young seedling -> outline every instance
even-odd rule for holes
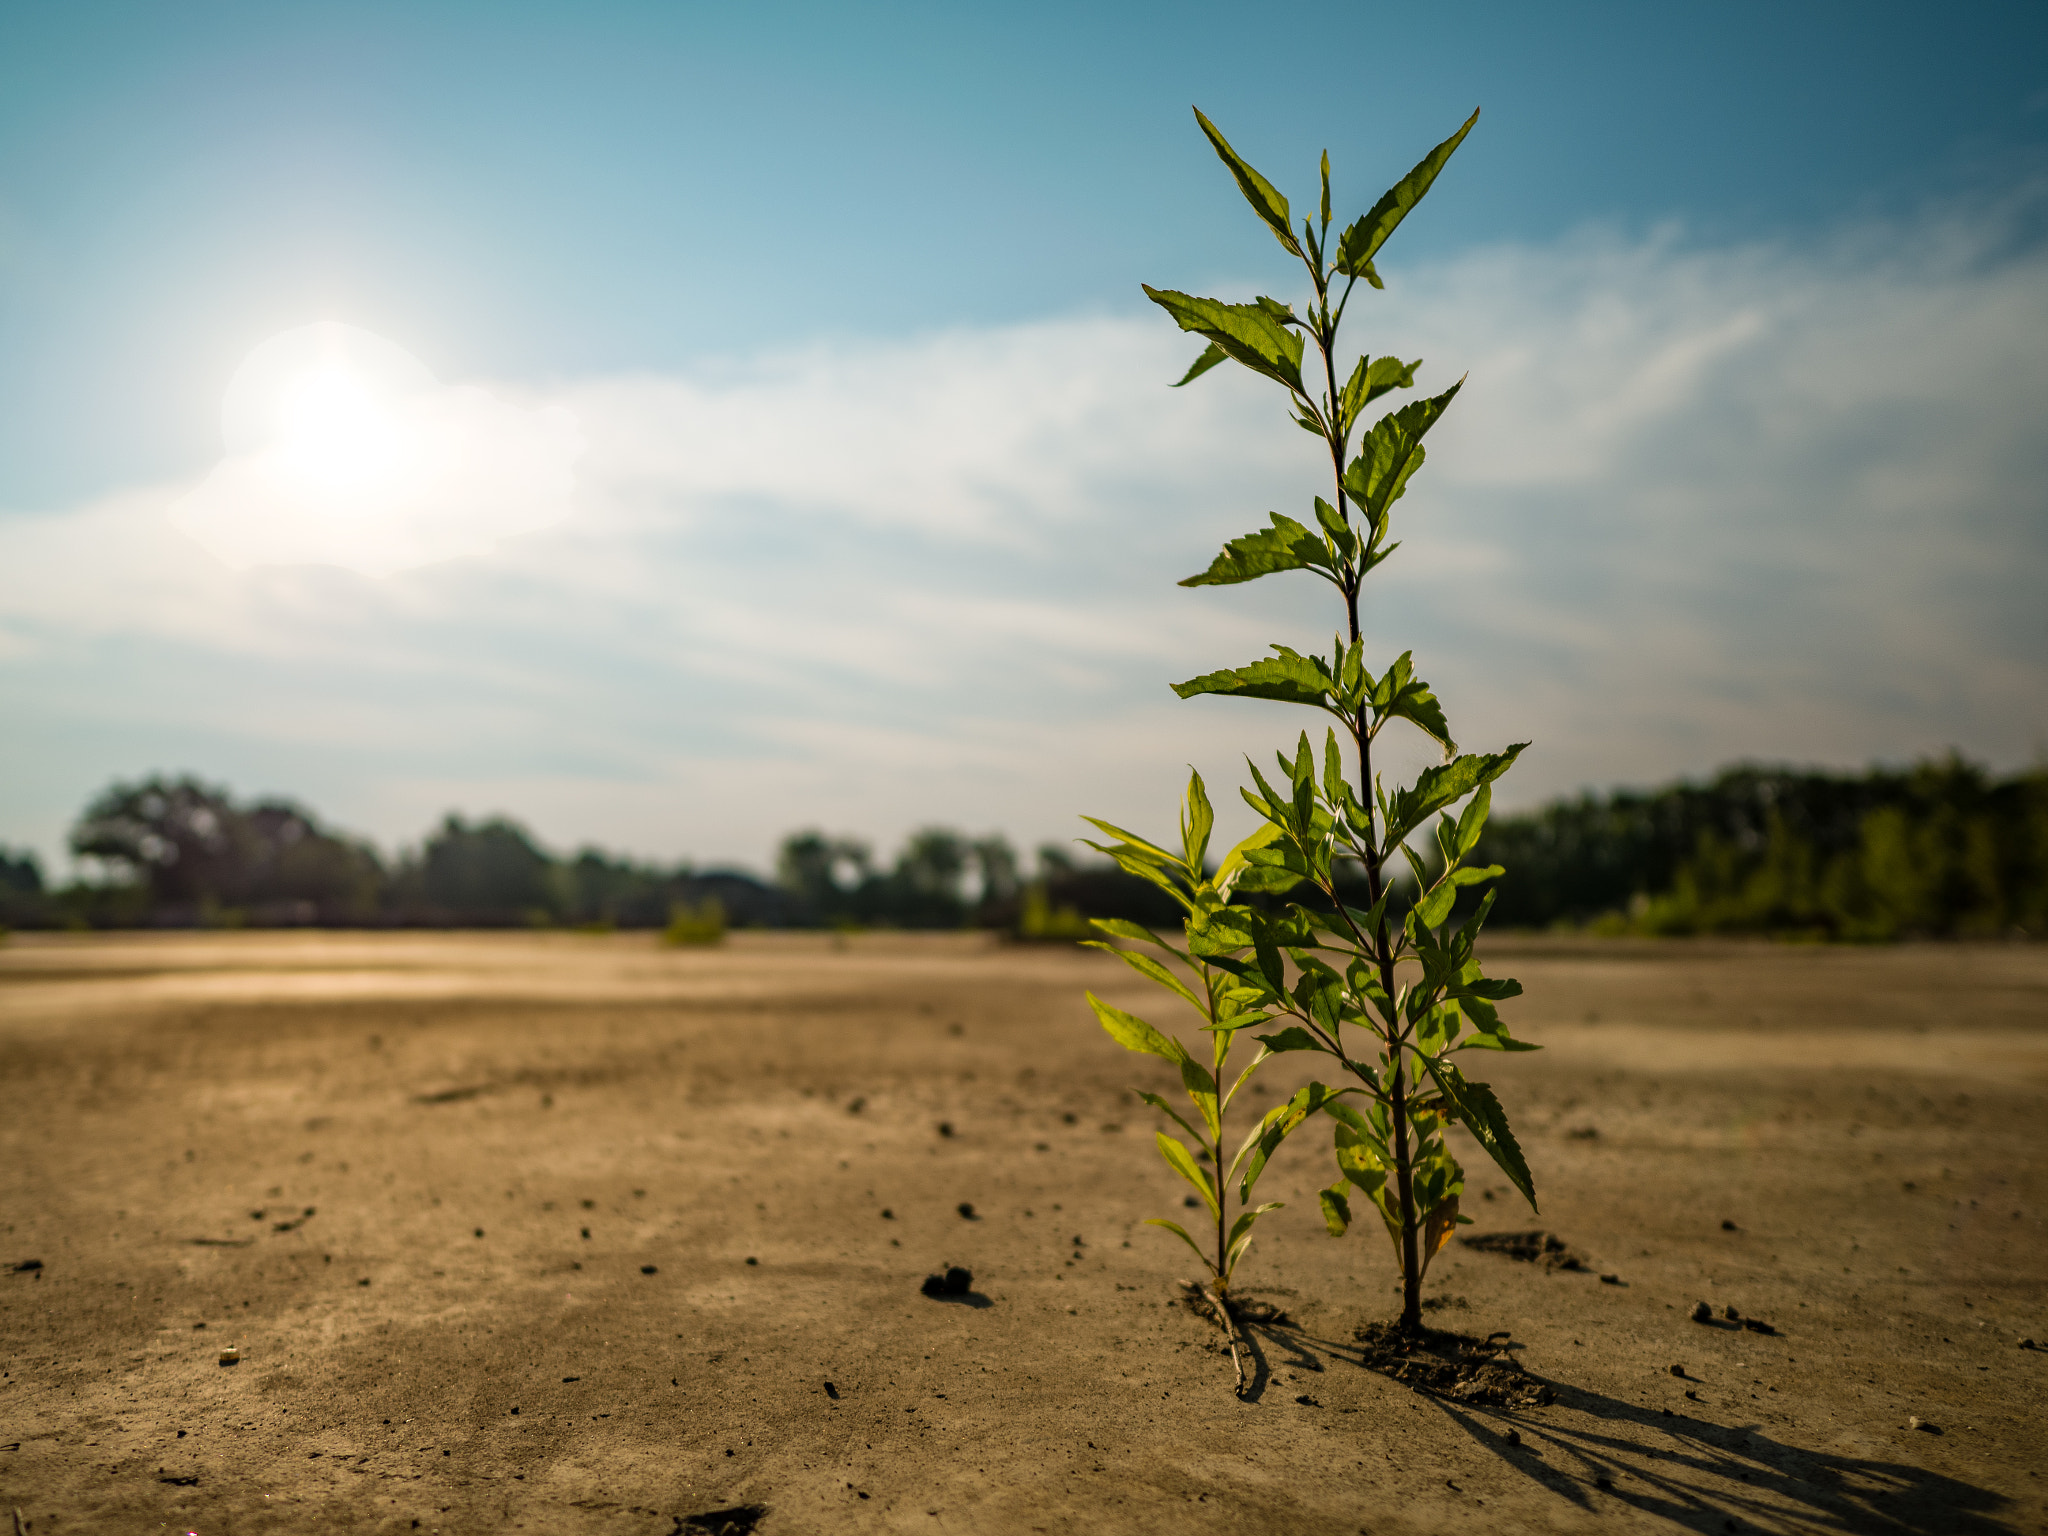
[[[1423,439],[1463,386],[1400,407],[1351,438],[1367,407],[1389,391],[1411,387],[1421,360],[1361,356],[1346,376],[1339,373],[1338,330],[1358,281],[1382,288],[1373,260],[1476,123],[1477,113],[1333,241],[1328,155],[1322,157],[1319,215],[1294,228],[1287,200],[1197,111],[1198,122],[1248,203],[1311,280],[1304,314],[1269,296],[1241,305],[1146,287],[1148,296],[1209,344],[1179,384],[1229,359],[1281,385],[1297,424],[1320,439],[1333,479],[1331,499],[1314,498],[1315,526],[1272,512],[1269,527],[1228,543],[1209,568],[1181,585],[1228,585],[1288,571],[1311,571],[1338,592],[1345,626],[1327,659],[1274,645],[1275,656],[1176,684],[1178,695],[1221,694],[1303,704],[1336,718],[1318,755],[1305,732],[1274,784],[1252,767],[1255,788],[1241,792],[1264,823],[1241,853],[1248,867],[1237,889],[1315,886],[1321,902],[1270,913],[1236,907],[1188,940],[1192,962],[1222,976],[1211,994],[1228,1001],[1232,1019],[1285,1018],[1285,1027],[1258,1036],[1266,1054],[1308,1050],[1330,1056],[1343,1075],[1341,1087],[1310,1086],[1287,1107],[1290,1114],[1319,1111],[1333,1119],[1338,1179],[1320,1197],[1330,1232],[1341,1235],[1351,1221],[1350,1192],[1361,1191],[1376,1206],[1397,1251],[1403,1286],[1402,1329],[1419,1332],[1422,1277],[1456,1225],[1464,1174],[1445,1141],[1449,1125],[1463,1124],[1534,1208],[1533,1181],[1498,1100],[1486,1084],[1466,1079],[1452,1057],[1468,1049],[1521,1050],[1495,1008],[1522,990],[1514,980],[1485,978],[1473,946],[1494,897],[1489,893],[1456,922],[1460,892],[1498,878],[1502,868],[1466,865],[1488,817],[1491,788],[1527,743],[1492,754],[1458,754],[1441,706],[1404,651],[1381,671],[1367,664],[1360,620],[1361,582],[1397,547],[1387,541],[1392,507],[1424,460]],[[1372,748],[1382,728],[1398,719],[1423,732],[1446,759],[1391,792],[1373,774]],[[1405,911],[1394,906],[1396,857],[1414,873],[1414,893]],[[1407,841],[1435,818],[1433,851],[1423,857]]]
[[[1125,1048],[1162,1058],[1176,1066],[1196,1118],[1193,1123],[1158,1094],[1142,1090],[1138,1096],[1172,1120],[1193,1144],[1161,1129],[1155,1142],[1166,1163],[1196,1191],[1213,1227],[1200,1240],[1178,1222],[1157,1217],[1147,1222],[1177,1234],[1209,1271],[1208,1300],[1228,1337],[1240,1392],[1245,1384],[1229,1293],[1233,1274],[1253,1239],[1255,1223],[1282,1202],[1252,1203],[1252,1192],[1278,1144],[1312,1111],[1308,1104],[1293,1099],[1266,1112],[1241,1140],[1226,1165],[1226,1121],[1233,1102],[1271,1051],[1263,1049],[1233,1080],[1228,1073],[1234,1038],[1247,1026],[1271,1022],[1268,1008],[1249,1006],[1261,990],[1242,981],[1235,961],[1250,949],[1250,939],[1235,922],[1243,910],[1228,906],[1233,890],[1248,879],[1256,888],[1270,888],[1271,877],[1248,862],[1248,854],[1277,834],[1265,826],[1231,851],[1212,873],[1206,865],[1214,812],[1199,774],[1191,773],[1180,821],[1181,850],[1177,855],[1107,822],[1085,817],[1112,841],[1090,844],[1129,872],[1162,888],[1185,910],[1185,948],[1171,944],[1147,928],[1121,919],[1094,919],[1094,926],[1109,937],[1148,946],[1159,957],[1096,940],[1088,946],[1108,951],[1191,1008],[1211,1042],[1205,1050],[1192,1050],[1175,1037],[1089,993],[1088,998],[1105,1030]]]

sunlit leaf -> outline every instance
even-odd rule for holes
[[[1344,231],[1339,244],[1336,270],[1347,275],[1363,275],[1375,255],[1416,204],[1425,196],[1442,168],[1478,120],[1477,109],[1461,128],[1429,153],[1366,214]]]
[[[1300,255],[1300,248],[1291,230],[1288,200],[1233,149],[1214,125],[1198,108],[1195,114],[1202,129],[1217,153],[1231,171],[1247,201],[1290,253]]]

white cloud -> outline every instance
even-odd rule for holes
[[[1084,318],[767,358],[721,377],[596,379],[481,412],[493,467],[445,546],[424,537],[401,559],[228,570],[169,527],[170,491],[0,522],[0,692],[11,721],[0,837],[53,843],[84,797],[113,774],[189,765],[249,789],[283,789],[389,841],[419,834],[443,808],[513,810],[554,840],[762,862],[780,831],[817,821],[888,840],[924,819],[1064,839],[1079,811],[1162,825],[1189,761],[1227,804],[1242,751],[1272,748],[1302,724],[1279,706],[1171,699],[1165,683],[1334,628],[1327,590],[1306,577],[1189,593],[1171,585],[1274,507],[1300,512],[1318,485],[1314,452],[1258,382],[1222,372],[1167,390],[1196,349],[1159,316]],[[1425,384],[1471,375],[1398,516],[1404,540],[1368,607],[1375,644],[1414,649],[1468,743],[1534,738],[1509,799],[1706,770],[1741,755],[1850,765],[1955,746],[2009,765],[2040,748],[2048,653],[2039,595],[2048,577],[2048,258],[1992,254],[1988,222],[1956,220],[1809,249],[1690,250],[1672,236],[1479,251],[1359,300],[1359,342],[1426,359]],[[208,506],[258,508],[217,471]],[[490,399],[467,384],[434,394],[442,403]],[[440,551],[462,557],[364,578]]]

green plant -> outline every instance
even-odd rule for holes
[[[662,935],[663,944],[672,947],[714,945],[722,942],[727,930],[726,915],[722,904],[715,897],[698,904],[675,903],[671,906],[669,922]]]
[[[1095,919],[1092,926],[1110,937],[1149,946],[1162,958],[1097,940],[1088,946],[1108,951],[1191,1008],[1211,1041],[1203,1053],[1192,1052],[1181,1040],[1089,993],[1088,999],[1104,1029],[1129,1050],[1161,1057],[1176,1067],[1197,1120],[1192,1123],[1158,1094],[1139,1090],[1139,1097],[1174,1121],[1195,1145],[1162,1130],[1154,1137],[1161,1156],[1197,1192],[1213,1226],[1213,1253],[1180,1223],[1158,1217],[1147,1222],[1178,1235],[1207,1267],[1216,1290],[1210,1302],[1228,1330],[1230,1280],[1251,1242],[1258,1218],[1282,1203],[1251,1204],[1253,1191],[1274,1150],[1315,1106],[1301,1096],[1273,1108],[1252,1126],[1226,1162],[1225,1126],[1232,1103],[1271,1052],[1263,1049],[1233,1080],[1228,1070],[1234,1037],[1247,1026],[1266,1021],[1269,1014],[1253,1005],[1259,992],[1241,980],[1239,958],[1252,950],[1253,938],[1241,925],[1246,909],[1229,905],[1240,881],[1270,887],[1271,879],[1248,861],[1253,850],[1275,834],[1264,827],[1229,852],[1213,872],[1206,865],[1214,812],[1199,774],[1191,773],[1180,820],[1181,851],[1176,854],[1107,822],[1085,818],[1113,841],[1089,844],[1129,872],[1162,888],[1185,910],[1186,948],[1171,944],[1143,925],[1120,919]],[[1230,1215],[1233,1193],[1239,1213]]]
[[[1321,1052],[1342,1069],[1341,1087],[1312,1084],[1286,1106],[1289,1115],[1319,1111],[1333,1120],[1338,1179],[1320,1197],[1333,1235],[1349,1227],[1353,1191],[1373,1201],[1397,1250],[1403,1289],[1402,1327],[1419,1330],[1423,1273],[1456,1225],[1464,1175],[1445,1138],[1452,1123],[1466,1128],[1534,1207],[1533,1181],[1498,1100],[1486,1084],[1468,1080],[1452,1058],[1467,1049],[1522,1050],[1496,1011],[1520,984],[1484,975],[1473,946],[1493,900],[1490,891],[1458,920],[1459,894],[1504,872],[1467,864],[1486,822],[1492,786],[1527,744],[1491,754],[1458,754],[1441,706],[1404,651],[1381,670],[1368,665],[1360,618],[1361,583],[1397,547],[1387,541],[1393,507],[1424,460],[1423,441],[1464,383],[1381,416],[1351,442],[1368,406],[1392,390],[1412,387],[1420,361],[1364,356],[1340,374],[1337,333],[1357,283],[1383,287],[1373,261],[1477,121],[1475,114],[1331,243],[1329,160],[1322,156],[1320,209],[1295,232],[1287,200],[1197,111],[1198,122],[1252,209],[1309,275],[1305,313],[1267,296],[1242,305],[1146,287],[1147,296],[1208,345],[1179,384],[1229,359],[1282,386],[1296,424],[1319,438],[1333,478],[1332,498],[1314,498],[1314,526],[1274,512],[1269,527],[1229,542],[1210,566],[1181,585],[1230,585],[1284,572],[1311,572],[1339,595],[1345,626],[1327,659],[1276,644],[1274,656],[1175,685],[1181,698],[1213,693],[1306,705],[1336,718],[1318,754],[1305,731],[1274,784],[1253,765],[1254,788],[1241,791],[1263,823],[1244,849],[1239,889],[1315,888],[1319,900],[1270,912],[1237,906],[1188,931],[1191,961],[1223,974],[1233,1019],[1284,1025],[1257,1037],[1267,1053]],[[1445,757],[1406,787],[1387,789],[1373,773],[1373,746],[1383,727],[1398,719],[1421,731]],[[1397,858],[1415,877],[1405,908],[1395,905]],[[1434,820],[1434,847],[1426,857],[1408,844]]]

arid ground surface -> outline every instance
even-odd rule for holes
[[[714,951],[664,951],[643,935],[18,936],[0,951],[0,1533],[119,1532],[666,1532],[717,1529],[712,1512],[764,1507],[757,1532],[2008,1531],[2048,1531],[2048,1353],[2019,1346],[2048,1338],[2048,951],[2028,947],[1845,949],[1502,940],[1491,962],[1529,988],[1510,1016],[1545,1052],[1477,1059],[1519,1125],[1544,1205],[1537,1219],[1468,1145],[1470,1234],[1547,1228],[1592,1267],[1558,1271],[1454,1244],[1431,1271],[1432,1321],[1479,1337],[1503,1329],[1556,1401],[1503,1411],[1447,1401],[1360,1367],[1354,1331],[1395,1308],[1390,1250],[1376,1223],[1333,1241],[1315,1212],[1330,1157],[1320,1130],[1286,1148],[1264,1188],[1283,1200],[1239,1276],[1291,1319],[1256,1332],[1251,1390],[1239,1401],[1213,1327],[1172,1303],[1193,1258],[1145,1217],[1186,1214],[1131,1086],[1167,1088],[1162,1063],[1120,1052],[1093,1025],[1084,987],[1165,1022],[1157,994],[1105,956],[956,937],[745,935]],[[975,1273],[965,1302],[926,1299],[919,1282],[948,1263]],[[1298,1079],[1276,1070],[1259,1109]],[[1725,1322],[1730,1305],[1775,1334]]]

